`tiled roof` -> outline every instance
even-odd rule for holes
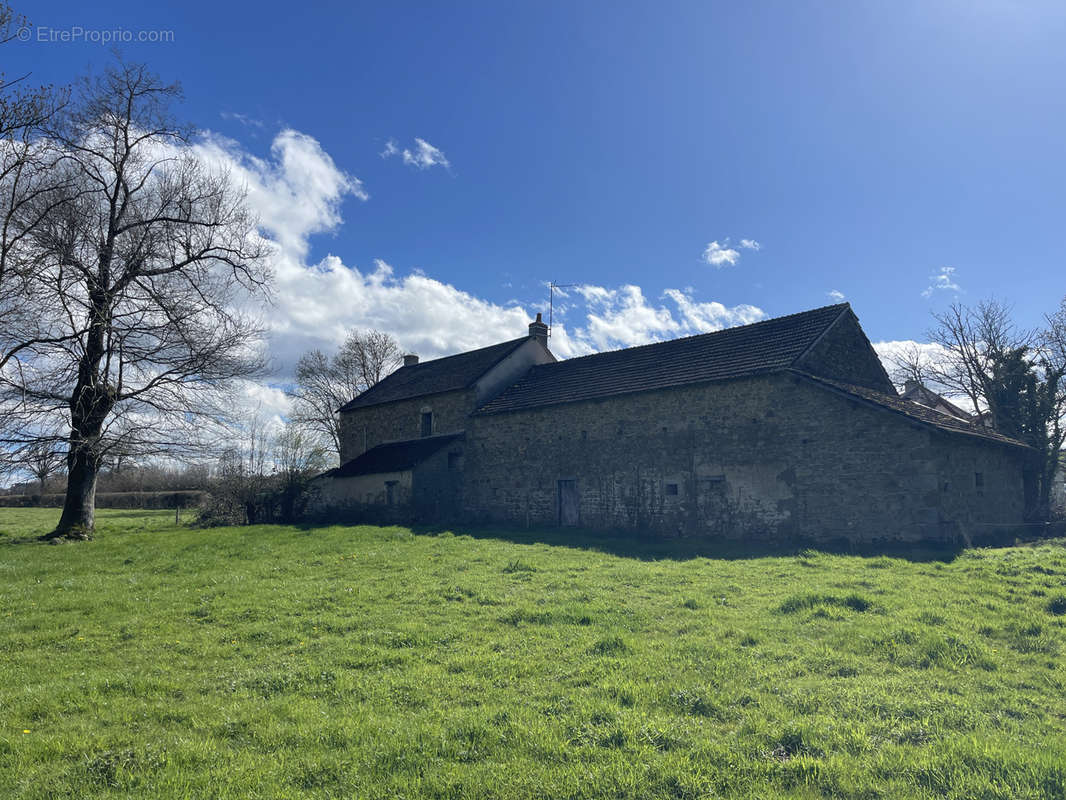
[[[788,368],[816,342],[850,306],[843,303],[720,331],[535,366],[521,379],[479,410],[478,414],[490,414],[724,379],[762,374]]]
[[[451,434],[382,444],[374,447],[337,468],[324,473],[322,477],[340,478],[361,475],[404,471],[412,468],[450,443],[461,438],[464,434]]]
[[[530,338],[524,337],[483,348],[400,368],[375,385],[341,407],[340,411],[466,388],[474,384],[481,376]]]
[[[906,388],[900,396],[903,399],[937,410],[937,405],[943,405],[947,411],[943,412],[964,420],[969,420],[973,416],[947,399],[921,384],[915,384]]]
[[[863,387],[796,371],[805,378],[906,416],[918,422],[951,432],[967,434],[1019,447],[1029,447],[1022,442],[1002,435],[985,426],[958,418],[932,409],[920,404],[899,397],[895,397]]]

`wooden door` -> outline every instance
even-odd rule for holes
[[[577,526],[579,522],[579,507],[580,499],[576,480],[570,479],[558,480],[558,493],[559,525],[564,526]]]

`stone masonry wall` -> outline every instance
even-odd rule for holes
[[[937,460],[940,498],[940,523],[943,535],[955,535],[980,542],[993,526],[1015,524],[1021,521],[1024,514],[1024,487],[1021,455],[1015,448],[989,447],[978,441],[934,432],[932,443]]]
[[[896,391],[875,351],[862,330],[854,313],[848,310],[826,333],[797,366],[811,373],[895,395]]]
[[[558,524],[558,480],[577,480],[582,527],[631,527],[698,535],[753,537],[803,536],[815,539],[914,540],[947,535],[958,522],[1021,521],[1019,457],[1006,448],[933,431],[910,423],[902,416],[863,404],[794,376],[774,375],[472,418],[467,428],[464,506],[470,517],[542,525]],[[962,475],[983,472],[984,493],[963,488]],[[942,475],[950,473],[954,488],[942,491]]]
[[[421,414],[425,409],[433,412],[433,434],[437,435],[461,432],[466,428],[468,415],[474,410],[475,397],[472,389],[420,397],[345,411],[340,414],[341,460],[342,464],[360,455],[367,450],[381,443],[419,438],[421,434]]]

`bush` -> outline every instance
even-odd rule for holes
[[[250,479],[221,480],[213,489],[206,493],[201,503],[198,524],[204,527],[212,527],[251,524],[292,523],[304,517],[310,497],[309,488],[309,476],[278,476],[254,476]]]

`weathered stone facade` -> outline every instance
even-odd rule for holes
[[[559,480],[576,480],[580,498],[580,525],[592,527],[639,527],[675,533],[733,537],[798,536],[815,539],[914,540],[969,535],[976,524],[1018,522],[1022,518],[1021,455],[1017,448],[967,440],[965,435],[942,433],[836,393],[796,375],[772,375],[473,418],[468,430],[465,509],[477,518],[542,525],[559,523]],[[977,472],[981,474],[982,490],[976,488]]]
[[[1022,522],[1024,511],[1023,475],[1028,449],[989,430],[900,399],[849,306],[842,304],[725,331],[556,363],[544,345],[548,330],[539,320],[530,326],[530,337],[401,370],[342,409],[342,464],[321,494],[335,504],[404,505],[420,518],[653,530],[672,535],[735,538],[796,538],[861,542],[975,539]]]
[[[474,389],[469,389],[430,395],[345,411],[340,415],[341,463],[349,461],[381,443],[417,438],[421,437],[422,413],[432,413],[432,435],[459,433],[465,430],[469,416],[476,408],[476,395]]]

